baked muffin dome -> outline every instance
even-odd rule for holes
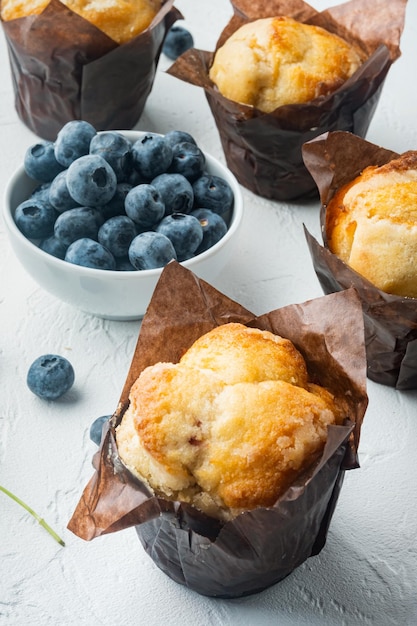
[[[327,436],[327,425],[342,423],[343,413],[333,395],[325,389],[309,381],[306,365],[302,356],[291,342],[269,332],[230,323],[214,329],[195,342],[178,363],[158,363],[145,369],[131,388],[129,406],[116,430],[116,436],[119,455],[125,466],[157,494],[167,498],[188,502],[209,514],[224,519],[230,519],[242,511],[273,504],[301,472],[311,466],[322,452]]]
[[[361,52],[336,35],[316,26],[301,23],[291,18],[279,16],[271,18],[263,18],[248,23],[237,29],[216,53],[209,74],[210,78],[224,97],[239,103],[253,106],[264,112],[270,112],[280,106],[288,104],[300,104],[331,93],[341,86],[358,68],[363,60]]]
[[[325,226],[329,250],[382,291],[404,297],[417,297],[417,151],[410,151],[382,166],[369,166],[354,180],[337,191],[326,207],[326,222]]]
[[[75,13],[79,15],[101,30],[117,43],[124,43],[130,40],[147,28],[161,7],[161,0],[59,0],[66,6]],[[17,18],[40,14],[51,0],[1,0],[1,18],[6,21]]]

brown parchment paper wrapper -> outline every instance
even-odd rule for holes
[[[383,292],[351,268],[329,250],[325,231],[326,205],[340,187],[354,179],[368,165],[382,165],[397,157],[397,153],[388,150],[345,132],[327,133],[302,147],[304,160],[318,187],[322,204],[320,218],[323,240],[323,246],[305,229],[307,241],[316,273],[323,290],[326,294],[354,287],[361,298],[365,324],[367,363],[367,371],[369,378],[376,382],[402,389],[417,389],[417,298],[405,298]]]
[[[149,27],[128,43],[119,45],[103,32],[56,0],[52,0],[41,14],[2,22],[8,48],[15,98],[15,106],[20,119],[39,137],[53,141],[62,126],[73,119],[82,119],[91,123],[97,130],[130,129],[138,122],[153,84],[157,65],[165,36],[172,24],[183,15],[173,6],[174,0],[166,0]]]
[[[208,77],[214,53],[194,48],[186,52],[168,69],[168,73],[182,80],[203,88],[218,129],[227,164],[241,184],[256,194],[272,200],[290,201],[316,196],[317,189],[303,162],[301,148],[304,143],[326,131],[345,130],[365,137],[379,99],[384,81],[391,65],[400,54],[399,43],[404,24],[406,0],[352,0],[320,13],[301,0],[233,0],[234,14],[220,36],[216,49],[243,23],[263,17],[284,15],[305,23],[318,25],[360,46],[368,58],[353,76],[339,89],[329,96],[319,98],[304,104],[282,106],[267,114],[253,107],[240,104],[223,97]]]
[[[282,579],[309,557],[320,552],[325,542],[328,528],[341,488],[345,470],[358,467],[357,450],[362,422],[367,404],[363,322],[360,303],[354,289],[324,297],[299,305],[293,305],[257,317],[177,263],[172,261],[163,271],[142,324],[136,348],[119,404],[100,448],[94,459],[95,473],[83,493],[68,526],[71,531],[85,540],[134,526],[143,546],[158,567],[174,580],[202,594],[220,597],[236,597],[256,592]],[[152,496],[144,485],[130,474],[118,457],[114,431],[128,405],[128,396],[131,385],[145,367],[159,361],[177,361],[198,337],[219,325],[233,321],[279,333],[295,342],[307,360],[311,377],[346,398],[349,404],[346,425],[330,427],[325,451],[318,463],[307,472],[270,508],[260,508],[240,515],[232,521],[223,524],[184,503],[168,501]]]

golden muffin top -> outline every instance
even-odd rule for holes
[[[329,32],[320,27],[301,23],[291,18],[279,16],[271,18],[263,18],[245,24],[235,31],[216,53],[209,74],[210,78],[224,96],[236,102],[253,106],[265,112],[270,112],[283,105],[304,103],[321,96],[325,96],[336,90],[356,71],[363,61],[362,53],[336,35]]]
[[[341,423],[343,415],[336,401],[329,391],[310,382],[304,358],[291,342],[269,332],[231,323],[220,326],[198,339],[177,364],[158,363],[145,369],[131,388],[130,405],[116,431],[118,450],[124,464],[159,495],[192,503],[202,511],[228,520],[241,511],[273,504],[297,476],[317,459],[326,441],[328,424]]]
[[[384,292],[407,297],[417,297],[417,151],[410,151],[380,167],[374,166],[367,167],[359,176],[339,190],[327,205],[326,212],[326,231],[329,249],[356,271]]]
[[[161,0],[59,0],[66,6],[75,13],[79,15],[101,30],[117,43],[122,44],[132,39],[148,27],[161,7]],[[3,21],[40,14],[51,0],[1,0],[1,16]]]

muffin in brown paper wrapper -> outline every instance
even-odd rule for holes
[[[316,273],[323,290],[327,294],[354,287],[358,293],[362,304],[365,327],[368,377],[373,381],[403,390],[410,389],[417,389],[417,299],[398,296],[383,292],[359,274],[329,250],[325,231],[326,205],[340,187],[354,179],[366,167],[370,165],[381,166],[400,155],[345,132],[326,133],[303,147],[304,161],[316,182],[321,198],[321,211],[320,218],[323,240],[322,245],[305,229],[307,241]]]
[[[292,305],[257,317],[176,262],[170,262],[163,271],[143,321],[130,369],[118,405],[94,460],[95,473],[86,487],[68,525],[72,532],[86,540],[134,526],[144,548],[157,566],[174,580],[204,595],[227,598],[237,597],[257,592],[281,580],[309,557],[319,553],[325,544],[328,528],[341,488],[345,470],[359,467],[357,455],[361,426],[367,405],[363,319],[359,300],[354,289],[323,297],[298,305]],[[144,368],[159,361],[177,362],[199,336],[218,326],[230,322],[237,322],[278,333],[292,340],[307,360],[310,377],[346,399],[349,407],[344,426],[330,426],[322,457],[290,487],[273,506],[248,511],[227,522],[222,522],[199,511],[189,504],[171,501],[152,495],[147,488],[124,467],[118,455],[114,431],[129,404],[128,396],[132,384]]]
[[[81,119],[90,122],[97,130],[130,129],[138,122],[153,84],[157,65],[166,33],[175,21],[183,16],[173,5],[174,0],[166,0],[148,28],[129,42],[119,45],[100,30],[57,0],[51,0],[41,14],[2,22],[8,49],[15,99],[15,107],[20,118],[35,134],[44,139],[53,141],[61,127],[70,120]]]
[[[216,50],[244,23],[260,18],[284,15],[302,22],[320,26],[361,47],[368,58],[351,78],[329,96],[318,98],[307,103],[282,106],[267,114],[254,107],[236,103],[222,96],[208,76],[215,53],[193,48],[183,54],[167,71],[182,80],[203,88],[218,130],[227,164],[241,184],[257,195],[273,200],[292,201],[317,196],[317,189],[303,162],[301,148],[304,143],[327,131],[344,130],[365,137],[380,96],[384,81],[392,63],[400,56],[399,44],[404,24],[406,0],[352,0],[319,13],[301,0],[233,0],[234,15],[223,31],[216,45]]]

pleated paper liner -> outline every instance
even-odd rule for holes
[[[355,290],[349,290],[300,304],[288,306],[257,317],[176,262],[171,262],[163,271],[142,324],[131,366],[117,408],[94,461],[95,473],[83,492],[68,526],[73,533],[86,540],[134,526],[144,548],[157,566],[174,580],[204,595],[229,598],[255,593],[281,580],[307,559],[320,552],[325,543],[329,525],[341,488],[345,471],[359,466],[357,454],[361,426],[367,406],[366,383],[366,365],[363,322],[360,303]],[[249,511],[228,522],[221,522],[182,502],[174,502],[155,496],[123,466],[117,451],[115,431],[128,405],[128,395],[133,382],[144,368],[159,361],[177,362],[198,337],[215,327],[230,322],[238,322],[274,332],[292,340],[307,360],[310,377],[346,399],[348,406],[345,425],[329,427],[327,443],[321,458],[285,492],[273,506]],[[123,567],[121,554],[118,567]]]
[[[327,294],[354,287],[359,294],[362,304],[365,326],[367,361],[367,371],[369,378],[376,382],[401,389],[417,389],[417,299],[401,297],[383,292],[348,266],[328,249],[325,231],[326,204],[339,188],[356,177],[368,165],[383,165],[399,155],[348,133],[336,132],[325,134],[303,147],[304,160],[318,187],[322,203],[320,220],[323,236],[323,243],[319,243],[307,230],[305,231],[314,267],[323,291]]]
[[[166,0],[148,28],[129,42],[119,45],[103,32],[56,0],[52,0],[41,14],[2,22],[8,48],[15,98],[15,107],[20,118],[35,134],[44,139],[53,141],[62,126],[73,119],[82,119],[89,122],[98,130],[131,129],[139,120],[153,85],[157,65],[166,33],[174,22],[183,16],[173,5],[174,0]]]
[[[374,114],[386,76],[392,64],[400,54],[399,43],[404,24],[406,0],[351,0],[320,13],[301,0],[236,0],[232,3],[234,14],[220,36],[216,49],[242,24],[259,18],[283,15],[294,18],[301,22],[318,25],[360,46],[367,56],[366,60],[353,76],[331,95],[318,98],[308,103],[282,106],[268,114],[254,107],[236,103],[222,96],[208,76],[215,53],[193,48],[185,53],[167,70],[170,74],[184,81],[203,88],[218,130],[227,164],[241,184],[256,194],[272,200],[293,201],[315,197],[318,191],[303,162],[301,148],[304,143],[326,131],[345,130],[364,137]]]

